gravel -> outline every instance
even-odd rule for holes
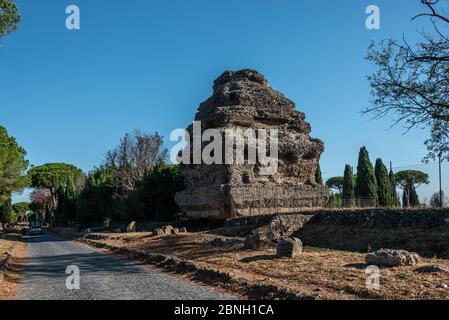
[[[29,237],[29,242],[27,250],[27,257],[22,273],[22,281],[19,287],[17,299],[34,300],[145,300],[219,300],[235,299],[236,298],[214,290],[214,289],[172,276],[156,269],[128,261],[121,258],[94,250],[84,245],[62,240],[52,235],[46,235],[35,237]],[[69,275],[65,272],[69,265],[76,265],[80,271],[80,290],[69,290],[66,286],[66,280]]]

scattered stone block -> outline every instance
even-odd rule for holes
[[[175,235],[179,233],[179,229],[177,228],[173,228],[172,230],[171,228],[171,232],[170,230],[171,234],[175,234]]]
[[[403,266],[411,266],[416,264],[420,262],[420,257],[417,253],[410,252],[403,250],[381,249],[375,252],[367,254],[365,258],[366,263],[371,265],[386,266],[392,267]]]
[[[427,266],[423,266],[416,269],[413,271],[420,273],[449,273],[449,268],[439,265],[425,265]]]
[[[222,247],[231,246],[235,244],[239,243],[243,240],[240,239],[232,238],[215,238],[215,239],[211,241],[211,245],[215,247],[221,248]]]
[[[170,235],[173,229],[173,226],[169,225],[165,225],[167,226],[162,227],[162,231],[163,230],[165,235]]]
[[[158,236],[165,235],[165,234],[164,230],[163,230],[159,228],[154,230],[153,231],[153,236]]]
[[[127,227],[126,231],[129,233],[136,232],[136,222],[134,221],[132,221]]]
[[[187,233],[187,231],[186,227],[183,227],[179,228],[179,233]]]
[[[300,240],[296,238],[288,238],[290,239],[281,240],[278,242],[277,249],[277,256],[280,258],[293,258],[301,254],[302,252],[303,246],[301,240]]]
[[[266,236],[266,234],[259,232],[254,232],[246,237],[245,240],[244,245],[245,249],[256,250],[262,249],[268,247],[273,244],[270,239]]]

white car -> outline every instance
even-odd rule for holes
[[[30,235],[43,235],[43,230],[41,226],[33,226],[31,227],[30,227],[29,231]]]

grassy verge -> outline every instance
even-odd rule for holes
[[[19,234],[9,234],[3,236],[0,240],[0,300],[7,300],[14,299],[21,279],[20,274],[21,267],[26,256],[26,247],[27,245]]]

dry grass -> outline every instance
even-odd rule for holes
[[[285,287],[324,299],[439,299],[444,300],[449,299],[449,289],[437,288],[439,284],[445,283],[449,285],[449,273],[419,273],[414,270],[421,266],[429,264],[436,264],[445,266],[449,269],[449,260],[427,259],[423,260],[419,266],[381,269],[381,284],[379,290],[367,290],[366,285],[367,276],[365,272],[367,266],[364,262],[364,255],[360,253],[312,248],[305,248],[302,255],[294,259],[276,259],[274,248],[256,251],[245,250],[242,244],[237,244],[223,248],[214,247],[211,242],[216,236],[205,233],[193,233],[178,235],[151,237],[148,233],[135,233],[133,234],[104,234],[104,240],[111,244],[146,250],[157,253],[172,254],[185,259],[193,260],[197,264],[228,272],[237,277],[241,277],[251,280],[257,280]]]
[[[4,239],[0,239],[0,267],[3,271],[3,263],[7,256],[5,253],[7,252],[12,255],[12,260],[6,273],[0,279],[0,300],[9,300],[15,298],[18,287],[20,280],[20,271],[22,263],[25,258],[26,254],[26,242],[22,242],[20,235],[6,235]]]

